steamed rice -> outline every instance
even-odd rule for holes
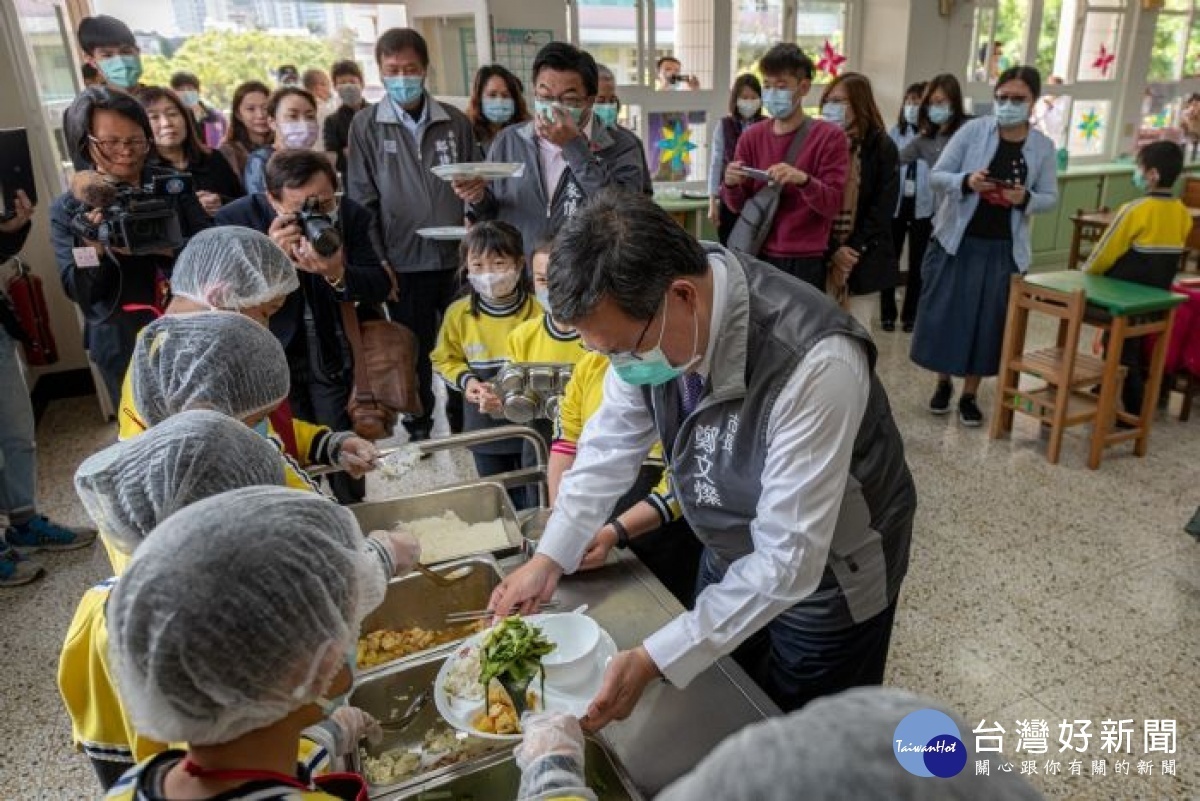
[[[510,545],[507,533],[502,520],[497,520],[467,525],[454,511],[446,511],[441,516],[424,518],[403,522],[403,526],[421,541],[421,562],[428,564],[444,561],[472,554],[506,547]]]

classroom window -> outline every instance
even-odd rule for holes
[[[848,16],[848,4],[844,2],[799,0],[796,11],[795,40],[796,44],[816,61],[824,54],[826,42],[835,54],[841,56],[845,54]],[[818,75],[818,81],[829,76]]]
[[[1175,81],[1186,75],[1191,76],[1200,71],[1200,33],[1197,29],[1198,20],[1195,0],[1167,0],[1158,16],[1148,77],[1150,81],[1164,82]]]
[[[1124,54],[1120,52],[1121,27],[1124,16],[1124,11],[1093,11],[1093,7],[1111,5],[1109,1],[1089,0],[1088,7],[1082,17],[1080,44],[1078,52],[1075,79],[1079,81],[1115,81],[1120,73],[1120,61]]]
[[[735,44],[732,72],[734,76],[755,70],[758,60],[775,44],[783,40],[783,29],[784,9],[783,0],[732,0],[734,15],[734,36]]]
[[[1028,32],[1030,15],[1030,0],[981,0],[975,11],[973,43],[967,70],[967,81],[991,83],[1006,69],[1022,62]]]
[[[1104,100],[1077,100],[1073,103],[1067,140],[1069,153],[1074,156],[1097,156],[1103,154],[1110,131],[1111,102]]]
[[[589,51],[598,61],[612,69],[619,85],[640,84],[645,78],[638,74],[639,23],[641,16],[636,0],[580,0],[576,7],[579,18],[579,35],[578,46]]]

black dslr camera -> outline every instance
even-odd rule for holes
[[[191,174],[173,174],[157,176],[144,186],[117,186],[93,173],[94,178],[83,178],[86,183],[75,192],[89,207],[102,210],[102,220],[94,225],[86,216],[91,209],[84,209],[74,217],[71,224],[75,233],[85,239],[99,242],[105,246],[127,250],[131,254],[138,255],[169,249],[177,249],[185,243],[177,208],[178,198],[194,191]]]
[[[343,239],[332,216],[321,211],[319,197],[308,197],[305,202],[302,210],[295,215],[296,223],[300,226],[304,236],[311,244],[315,252],[323,257],[330,257],[342,247]]]

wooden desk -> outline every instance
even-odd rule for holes
[[[1068,269],[1073,270],[1077,268],[1081,253],[1081,245],[1084,240],[1094,243],[1099,240],[1114,218],[1116,213],[1105,208],[1090,212],[1085,212],[1081,210],[1070,218],[1074,226],[1068,259]],[[1193,236],[1195,236],[1200,222],[1200,208],[1188,207],[1193,221]]]
[[[703,228],[704,220],[709,208],[709,201],[703,198],[689,197],[672,197],[661,195],[654,198],[655,202],[670,214],[683,227],[697,239],[703,239]]]
[[[1086,323],[1107,331],[1109,335],[1096,417],[1091,442],[1088,465],[1092,469],[1098,469],[1105,447],[1133,440],[1137,457],[1146,455],[1152,421],[1157,405],[1170,334],[1177,307],[1187,300],[1186,296],[1152,287],[1105,277],[1088,275],[1077,271],[1065,271],[1026,276],[1024,282],[1065,293],[1083,290],[1087,300]],[[1121,350],[1126,338],[1158,334],[1150,366],[1142,409],[1135,414],[1116,410],[1119,391]],[[1118,419],[1131,425],[1130,429],[1116,429],[1115,424]]]

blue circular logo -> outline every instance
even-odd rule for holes
[[[893,751],[900,765],[911,774],[924,777],[950,778],[959,774],[967,763],[967,751],[956,724],[948,715],[934,709],[922,709],[911,713],[904,717],[898,725],[893,736]]]

